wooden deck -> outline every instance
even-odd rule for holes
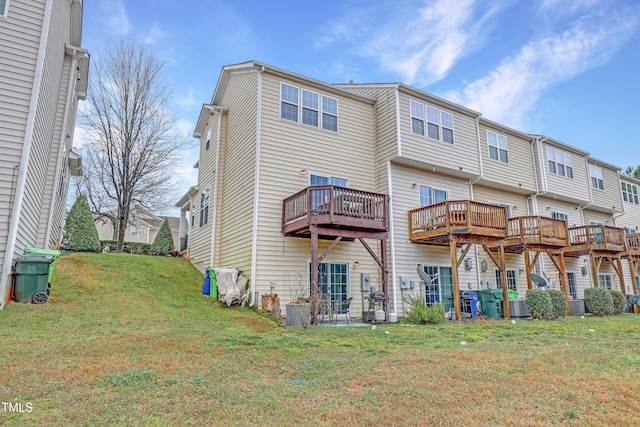
[[[623,229],[601,225],[589,225],[569,228],[569,246],[564,249],[564,254],[568,256],[580,256],[596,252],[600,254],[617,255],[621,255],[626,249],[626,241]]]
[[[505,207],[470,201],[448,201],[408,211],[409,231],[410,242],[437,245],[448,245],[452,237],[458,240],[473,241],[477,239],[477,243],[486,244],[493,241],[501,241],[507,237],[507,216]]]
[[[558,249],[568,246],[568,230],[565,221],[546,217],[536,216],[522,216],[508,219],[508,235],[504,243],[505,251],[512,253],[521,253],[527,248],[546,250],[551,250]]]
[[[288,236],[310,237],[310,226],[316,226],[326,230],[331,230],[332,237],[338,234],[348,238],[359,238],[363,233],[370,234],[376,239],[379,233],[388,233],[388,195],[329,185],[308,187],[291,196],[284,199],[282,210],[282,233]]]

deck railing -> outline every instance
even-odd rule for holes
[[[409,211],[409,220],[410,234],[430,230],[434,230],[445,228],[449,230],[478,228],[491,229],[505,232],[506,238],[507,216],[505,207],[470,201],[447,201],[436,204],[416,209]]]
[[[625,247],[625,237],[624,230],[619,228],[601,225],[588,225],[590,226],[569,227],[569,245],[573,246],[578,245],[598,245],[606,248],[617,249]]]
[[[508,239],[518,241],[532,243],[555,243],[561,246],[566,246],[568,243],[568,229],[565,221],[546,217],[534,216],[523,216],[509,219]]]
[[[626,245],[626,249],[629,251],[640,251],[640,234],[636,233],[631,233],[633,234],[625,234]]]
[[[355,218],[379,222],[382,228],[386,228],[387,221],[388,199],[385,194],[375,193],[331,185],[308,187],[283,200],[282,226],[308,216],[319,216],[324,215]]]

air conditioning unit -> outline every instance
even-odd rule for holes
[[[526,300],[522,299],[523,300],[509,300],[509,303],[511,318],[527,318],[531,316],[526,306]]]

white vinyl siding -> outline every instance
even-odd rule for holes
[[[506,136],[491,131],[487,131],[487,137],[489,157],[490,159],[504,163],[509,163],[508,156],[508,147],[507,140]]]
[[[604,183],[603,179],[602,168],[598,167],[594,165],[589,165],[589,169],[591,181],[591,187],[595,189],[604,190]]]
[[[286,120],[334,132],[338,132],[338,101],[336,98],[305,89],[300,90],[300,88],[296,86],[282,82],[280,84],[280,118]],[[299,114],[300,104],[302,107],[302,114]]]

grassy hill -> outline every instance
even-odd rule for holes
[[[61,257],[56,266],[50,300],[45,305],[11,304],[0,314],[1,365],[0,402],[21,403],[22,413],[0,404],[0,425],[41,426],[148,425],[152,426],[271,425],[632,425],[640,419],[640,408],[636,378],[640,364],[638,346],[640,315],[625,315],[605,318],[575,317],[553,322],[534,321],[449,323],[439,326],[380,325],[376,328],[285,328],[249,309],[225,308],[200,293],[203,276],[182,259],[121,254],[73,254]]]

